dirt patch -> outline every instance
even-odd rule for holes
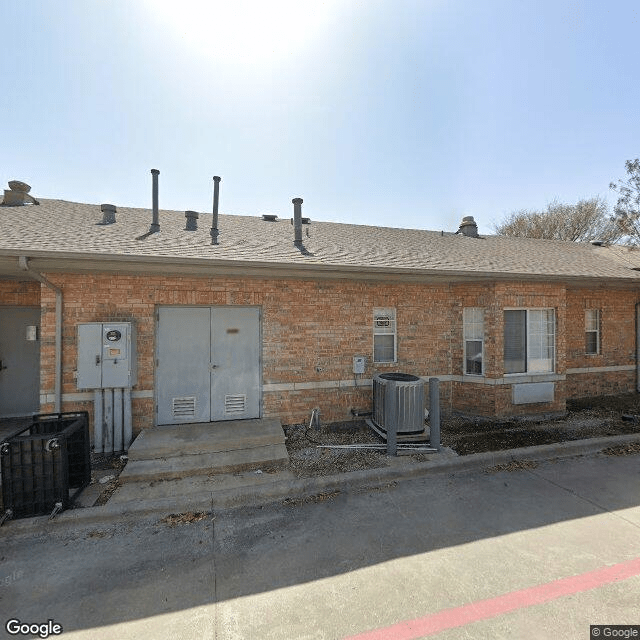
[[[629,444],[612,447],[603,450],[602,453],[606,455],[614,456],[633,455],[640,454],[640,443],[629,443]]]
[[[101,506],[106,504],[110,498],[120,485],[118,478],[120,474],[126,465],[127,460],[126,456],[116,455],[95,454],[91,453],[91,485],[97,485],[101,487],[100,493],[95,501],[94,506]]]
[[[94,506],[102,506],[106,504],[109,500],[115,491],[119,488],[120,484],[117,478],[106,483],[104,488],[99,495],[94,504]]]
[[[341,493],[340,490],[334,490],[300,498],[287,498],[283,501],[283,505],[290,506],[298,506],[302,504],[317,503],[323,502],[334,499]]]
[[[602,398],[593,398],[567,401],[567,414],[561,418],[549,420],[515,420],[494,422],[454,418],[444,420],[441,429],[442,443],[461,455],[571,441],[591,438],[640,433],[640,396],[634,393]],[[624,415],[639,415],[638,420],[623,419]]]
[[[284,428],[287,439],[286,444],[290,460],[290,470],[298,477],[308,477],[332,475],[336,473],[383,467],[387,466],[386,454],[382,451],[360,450],[355,449],[351,450],[323,448],[319,445],[385,444],[383,440],[367,427],[365,421],[358,421],[311,428],[301,425],[291,425]]]
[[[199,511],[197,512],[188,512],[177,514],[171,514],[160,520],[159,522],[172,526],[195,523],[205,519],[209,515],[205,512]]]
[[[495,473],[505,471],[510,472],[531,469],[538,467],[538,463],[533,461],[521,460],[513,460],[512,462],[497,465],[490,467],[485,470],[486,473]]]
[[[461,456],[478,453],[504,450],[585,439],[628,434],[640,434],[640,394],[633,393],[614,396],[569,401],[566,415],[560,418],[545,420],[496,420],[476,419],[454,416],[444,417],[441,422],[441,444]],[[385,444],[383,440],[362,421],[353,421],[311,429],[305,425],[292,425],[285,428],[291,471],[298,477],[324,476],[347,471],[398,466],[400,457],[393,462],[383,450],[321,448],[319,445]],[[640,445],[631,444],[606,450],[607,455],[627,455],[640,453]],[[427,453],[407,453],[405,463],[428,461],[431,455]]]

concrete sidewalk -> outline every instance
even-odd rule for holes
[[[2,526],[3,533],[56,529],[77,524],[116,521],[151,514],[165,515],[193,511],[205,511],[271,504],[288,499],[294,501],[332,492],[347,492],[374,487],[435,474],[466,472],[506,464],[515,460],[530,461],[542,461],[594,454],[610,447],[640,442],[640,434],[582,440],[463,456],[458,456],[447,450],[430,455],[428,460],[400,467],[394,466],[343,473],[331,476],[304,478],[296,478],[287,469],[271,473],[248,472],[225,477],[187,478],[168,482],[128,483],[106,505],[68,510],[49,520],[47,516],[9,521]]]

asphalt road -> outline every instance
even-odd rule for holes
[[[49,532],[32,534],[0,530],[0,615],[4,637],[26,637],[7,633],[5,622],[61,624],[64,638],[100,639],[157,638],[276,639],[358,637],[364,640],[433,637],[448,639],[590,639],[589,624],[640,624],[640,456],[595,455],[545,463],[531,469],[434,475],[365,491],[318,496],[313,500],[216,513],[194,522],[173,525],[153,519],[71,527],[52,524]]]

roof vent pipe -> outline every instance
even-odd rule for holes
[[[112,224],[116,223],[116,206],[112,204],[101,204],[101,210],[103,217],[101,224],[105,225]]]
[[[158,198],[158,176],[160,171],[156,169],[151,169],[152,179],[152,206],[153,218],[152,223],[150,227],[149,233],[154,233],[160,231],[159,217]]]
[[[188,210],[189,211],[185,211],[186,223],[185,230],[192,231],[196,231],[198,227],[197,226],[197,222],[199,215],[197,212]]]
[[[464,216],[460,224],[458,232],[466,236],[475,238],[479,237],[478,234],[478,228],[473,216]]]
[[[219,196],[219,184],[222,178],[218,176],[213,177],[214,184],[213,205],[213,209],[212,226],[210,232],[212,239],[212,245],[218,245],[218,237],[219,233],[218,228],[218,218]]]
[[[294,232],[294,244],[297,248],[302,246],[302,223],[301,206],[303,202],[303,198],[295,198],[291,201],[294,205],[294,216],[293,220]]]

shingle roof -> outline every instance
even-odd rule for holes
[[[315,221],[303,226],[303,251],[293,245],[293,229],[289,219],[267,222],[259,216],[219,215],[220,245],[212,246],[210,237],[211,213],[201,213],[198,231],[185,231],[185,212],[160,210],[161,231],[141,240],[137,238],[148,232],[152,216],[149,209],[118,207],[115,224],[102,225],[101,206],[41,198],[39,206],[0,206],[0,255],[92,255],[97,259],[113,257],[160,258],[184,262],[191,260],[232,261],[312,268],[379,269],[402,270],[448,274],[461,273],[498,276],[640,279],[640,272],[634,271],[632,266],[640,266],[640,252],[633,253],[617,248],[595,247],[589,244],[493,236],[474,238],[447,232],[379,227]]]

